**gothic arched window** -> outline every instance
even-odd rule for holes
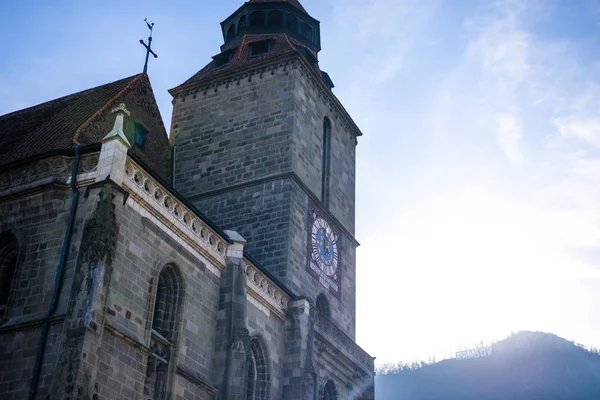
[[[237,33],[238,31],[238,34],[241,30],[246,28],[247,22],[246,17],[245,15],[241,17],[238,23]]]
[[[331,317],[331,313],[329,303],[325,295],[324,294],[320,294],[317,298],[316,303],[316,307],[318,312],[322,315],[329,319]]]
[[[259,338],[252,338],[251,343],[251,351],[248,357],[247,366],[248,364],[247,385],[247,400],[264,400],[268,399],[270,384],[270,378],[267,358],[264,347]]]
[[[260,11],[256,11],[251,14],[250,21],[250,26],[264,26],[265,24],[265,16],[264,12]]]
[[[295,15],[291,14],[288,14],[287,17],[287,27],[295,33],[299,32],[298,31],[298,21]]]
[[[313,33],[313,31],[311,27],[306,23],[302,23],[301,28],[301,33],[303,37],[311,41],[312,41]]]
[[[232,40],[235,36],[236,32],[236,29],[235,24],[232,24],[228,29],[226,39],[228,41]]]
[[[329,118],[325,117],[323,125],[322,160],[322,187],[321,200],[325,206],[329,206],[329,195],[330,173],[331,140],[331,135],[332,127]]]
[[[338,400],[338,395],[337,390],[333,381],[329,380],[326,384],[324,388],[323,395],[323,400]]]
[[[175,345],[177,326],[183,298],[183,287],[180,275],[174,265],[167,265],[162,270],[158,278],[152,323],[151,348],[153,353],[148,360],[144,392],[146,396],[158,400],[166,399],[169,391],[170,381],[169,377],[173,375],[174,367]]]
[[[18,242],[15,236],[7,232],[0,234],[0,319],[5,316],[8,308],[8,302],[10,291],[13,281],[18,258]]]
[[[268,26],[275,27],[277,27],[282,26],[283,22],[283,14],[279,11],[273,11],[269,14],[268,21]]]

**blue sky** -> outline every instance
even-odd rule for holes
[[[357,169],[357,237],[362,244],[358,252],[358,342],[382,362],[442,356],[484,340],[490,341],[519,330],[545,330],[588,345],[600,346],[600,48],[600,0],[320,0],[303,0],[304,7],[322,23],[321,67],[332,75],[336,92],[365,134],[359,141]],[[190,77],[217,53],[222,40],[218,23],[241,5],[241,1],[174,0],[169,2],[42,0],[25,2],[9,1],[0,2],[0,114],[141,72],[145,52],[137,40],[148,37],[143,18],[156,22],[154,46],[160,57],[151,61],[150,75],[166,125],[170,124],[171,98],[167,91]]]

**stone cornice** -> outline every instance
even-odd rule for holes
[[[348,237],[355,247],[361,246],[360,244],[351,232],[342,224],[340,220],[327,210],[327,208],[320,200],[301,179],[295,172],[284,172],[286,173],[276,174],[269,176],[222,188],[206,192],[196,195],[187,197],[189,198],[187,199],[193,202],[197,200],[208,198],[236,190],[281,179],[291,179],[302,188],[313,201],[319,205],[325,214],[341,228],[344,233],[344,235]]]
[[[279,286],[270,279],[262,271],[245,259],[248,294],[254,298],[272,312],[279,318],[284,321],[286,320],[286,312],[290,298]]]
[[[228,88],[230,84],[239,82],[244,79],[250,79],[257,74],[261,77],[266,73],[274,74],[280,68],[294,67],[298,64],[302,66],[306,75],[317,88],[320,97],[328,102],[330,107],[337,111],[336,120],[341,119],[343,127],[354,133],[355,137],[362,136],[363,134],[345,108],[337,97],[325,84],[320,76],[318,71],[310,65],[300,53],[291,53],[280,57],[273,58],[247,68],[234,70],[201,80],[169,90],[169,92],[175,99],[180,97],[184,98],[190,95],[195,96],[201,92],[205,95],[209,90],[218,91],[219,87],[224,86]]]
[[[190,371],[185,367],[179,364],[176,369],[177,374],[200,388],[205,392],[211,396],[215,396],[217,393],[217,389],[213,387],[198,377],[191,371]]]
[[[129,191],[131,198],[134,202],[133,209],[139,213],[143,209],[150,217],[165,226],[174,233],[179,243],[188,246],[196,252],[200,254],[222,271],[225,267],[225,257],[228,243],[199,218],[186,206],[161,185],[146,171],[133,160],[128,158],[126,164],[123,184],[125,189]]]

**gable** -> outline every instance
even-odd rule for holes
[[[126,133],[133,143],[134,130],[133,124],[136,120],[149,130],[146,146],[143,151],[135,146],[130,150],[144,160],[159,176],[167,178],[170,174],[169,159],[170,149],[166,132],[148,77],[143,73],[107,84],[63,97],[32,107],[5,115],[0,117],[0,167],[9,165],[50,154],[72,150],[75,143],[85,147],[101,143],[102,139],[111,129],[114,123],[114,116],[111,111],[120,103],[124,103],[131,112],[131,129],[126,129]]]

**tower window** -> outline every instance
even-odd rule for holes
[[[144,149],[147,138],[148,133],[149,131],[140,124],[139,123],[135,123],[135,136],[134,141],[135,145],[141,149]]]
[[[268,26],[275,27],[277,27],[282,26],[283,22],[283,14],[279,11],[272,11],[269,15],[268,22]]]
[[[330,176],[330,172],[331,140],[331,123],[329,118],[325,117],[323,125],[323,132],[322,155],[322,187],[321,200],[325,206],[329,206],[329,194]]]
[[[250,56],[254,56],[269,53],[271,48],[271,40],[264,40],[258,42],[252,43],[249,45],[250,49]]]
[[[250,21],[250,25],[254,27],[263,26],[265,25],[265,16],[264,12],[260,11],[256,11],[251,14]]]
[[[236,32],[235,24],[233,24],[228,28],[226,38],[227,42],[228,41],[232,40],[235,36]]]
[[[288,14],[287,19],[287,25],[289,29],[295,33],[299,32],[298,31],[298,21],[295,15],[291,14]]]
[[[217,68],[221,67],[231,62],[233,54],[235,49],[231,49],[215,56],[213,58],[215,62],[214,67]]]
[[[324,294],[320,294],[317,298],[316,303],[316,307],[320,314],[324,316],[330,320],[331,314],[329,303],[325,295]]]
[[[313,35],[313,31],[311,27],[306,23],[302,23],[301,29],[301,33],[303,37],[311,41],[314,39],[312,39]]]
[[[18,243],[15,236],[7,232],[0,234],[0,319],[6,315],[10,290],[12,285],[18,257]]]
[[[247,22],[246,17],[245,15],[241,17],[238,23],[237,33],[239,33],[241,30],[246,28]]]
[[[333,381],[329,380],[326,384],[324,388],[322,400],[338,400],[338,395],[337,390]]]
[[[246,400],[266,400],[269,394],[270,378],[267,360],[263,345],[258,337],[251,340],[251,350],[247,362],[248,369],[247,380],[247,393]]]

